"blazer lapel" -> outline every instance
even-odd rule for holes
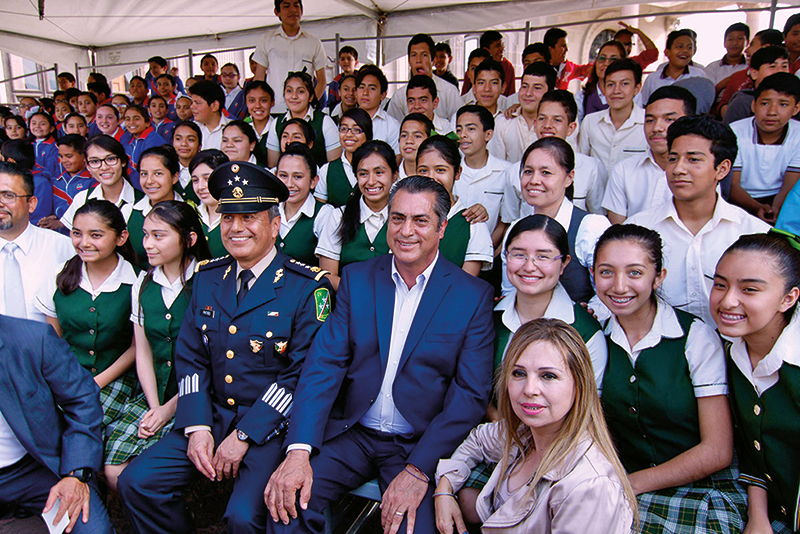
[[[383,371],[385,371],[388,359],[389,346],[390,346],[395,296],[395,285],[392,279],[391,266],[392,257],[388,257],[388,261],[382,262],[381,269],[376,273],[375,282],[375,294],[373,297],[376,304],[376,315],[378,334],[379,347]]]
[[[4,344],[0,338],[0,406],[3,416],[19,441],[28,449],[32,441],[32,434],[27,419],[19,416],[24,413],[24,408],[20,403],[19,396],[16,392],[16,388],[13,379],[9,372],[8,365],[9,360],[16,357]]]
[[[219,280],[216,287],[213,291],[214,299],[219,305],[226,316],[232,318],[236,310],[237,305],[236,288],[237,265],[234,260],[223,272],[223,278]]]

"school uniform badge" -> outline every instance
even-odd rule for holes
[[[330,295],[328,288],[320,288],[315,290],[314,294],[316,306],[316,317],[320,322],[324,322],[331,312]]]

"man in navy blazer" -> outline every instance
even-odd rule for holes
[[[0,315],[0,507],[19,507],[36,514],[49,509],[60,499],[56,523],[66,511],[71,519],[66,532],[85,533],[113,533],[107,512],[99,495],[93,473],[101,467],[103,449],[100,426],[103,416],[99,401],[99,389],[89,373],[79,364],[66,343],[57,336],[49,325]]]
[[[296,392],[294,410],[285,444],[288,456],[272,476],[264,494],[274,522],[267,528],[275,532],[324,532],[323,510],[333,501],[376,476],[382,493],[382,526],[392,534],[405,523],[407,532],[436,532],[430,482],[439,458],[448,457],[486,412],[491,385],[493,358],[492,289],[488,284],[464,272],[438,253],[438,244],[444,233],[451,200],[446,190],[431,178],[411,177],[399,182],[390,197],[387,239],[392,253],[344,268],[335,310],[319,331],[308,354]],[[295,505],[296,490],[300,490],[300,520]]]

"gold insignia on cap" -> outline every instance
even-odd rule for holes
[[[240,168],[238,164],[233,164],[231,167],[231,171],[235,173],[239,172]]]
[[[243,190],[239,187],[238,186],[233,189],[232,194],[235,198],[240,199],[244,196]]]
[[[277,354],[282,354],[285,352],[287,345],[287,341],[283,341],[279,342],[275,342],[275,350],[279,353]]]
[[[252,338],[249,342],[252,352],[255,353],[259,352],[262,348],[263,346],[263,342],[258,340],[252,340]]]
[[[284,273],[284,270],[281,268],[276,271],[273,283],[277,283],[282,277]]]

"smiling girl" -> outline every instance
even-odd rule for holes
[[[340,119],[338,130],[340,143],[343,149],[341,157],[322,166],[319,171],[319,181],[314,191],[314,195],[319,201],[330,204],[335,207],[344,206],[357,187],[357,180],[353,172],[352,161],[354,152],[365,143],[373,139],[372,120],[367,112],[359,108],[354,108],[345,112]]]
[[[167,99],[159,95],[151,97],[147,108],[150,115],[151,125],[162,138],[166,140],[171,140],[173,131],[176,125],[174,121],[168,117],[169,109]]]
[[[244,93],[248,116],[245,120],[251,124],[255,132],[257,139],[257,145],[253,152],[259,165],[267,167],[268,163],[267,142],[268,138],[268,134],[274,121],[270,114],[275,101],[273,89],[265,82],[261,81],[252,81],[245,85]]]
[[[251,125],[242,120],[234,120],[226,124],[222,132],[222,140],[220,149],[229,157],[230,161],[243,161],[255,164],[258,163],[253,153],[257,142],[257,137],[253,128]]]
[[[55,121],[51,115],[43,111],[35,111],[29,119],[29,127],[31,136],[34,138],[34,144],[36,163],[46,172],[53,177],[59,176],[63,173],[59,160],[59,154],[55,139],[56,127]]]
[[[114,106],[110,104],[103,104],[97,108],[95,116],[95,122],[101,133],[112,137],[118,141],[120,140],[125,132],[120,126],[120,115],[118,109]]]
[[[140,190],[139,171],[139,164],[144,152],[150,148],[167,144],[166,140],[156,132],[151,125],[148,113],[144,108],[138,105],[131,105],[126,110],[124,116],[126,132],[120,141],[128,155],[129,161],[131,183]]]
[[[200,202],[197,206],[197,211],[200,217],[205,237],[213,257],[220,257],[229,254],[222,243],[219,226],[220,220],[220,214],[216,212],[218,205],[218,200],[211,195],[208,189],[208,179],[212,172],[219,166],[230,161],[228,157],[218,149],[207,149],[199,152],[192,160],[189,167],[193,189]]]
[[[190,164],[193,159],[198,153],[202,145],[202,133],[198,125],[192,121],[180,121],[174,127],[172,141],[172,145],[178,155],[180,167],[179,176],[179,180],[175,185],[175,190],[188,202],[196,206],[200,205],[200,200],[197,196],[192,186],[191,173],[189,169]]]
[[[6,118],[4,122],[5,130],[6,134],[10,140],[21,139],[28,139],[28,127],[23,117],[15,115]]]

